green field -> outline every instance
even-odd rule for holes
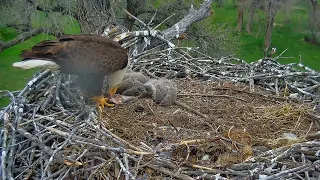
[[[306,8],[301,7],[293,10],[288,19],[286,19],[284,13],[279,13],[276,19],[276,26],[275,26],[272,38],[272,46],[277,48],[277,54],[288,48],[288,51],[283,55],[289,57],[293,57],[293,59],[285,59],[279,60],[283,63],[298,62],[300,54],[303,64],[312,68],[320,72],[320,45],[312,45],[304,42],[304,36],[308,34],[308,13]],[[12,63],[20,60],[19,55],[22,50],[27,49],[31,47],[42,40],[55,38],[44,34],[40,34],[6,50],[0,53],[0,90],[17,90],[23,88],[36,70],[30,70],[26,71],[13,68]],[[265,16],[263,12],[259,12],[252,27],[252,34],[248,34],[244,31],[236,36],[240,36],[240,51],[236,56],[249,62],[257,60],[263,56],[263,50],[262,50],[264,35],[264,20]],[[206,24],[218,27],[226,22],[227,22],[236,28],[237,22],[237,11],[233,5],[230,3],[222,8],[217,8],[214,3],[213,7],[215,12],[214,16],[205,20]],[[71,34],[80,32],[80,27],[71,17],[62,16],[58,18],[59,22],[65,27],[64,32]],[[18,35],[14,29],[5,27],[0,27],[0,41],[8,41],[14,38]],[[33,27],[39,27],[46,24],[46,20],[40,12],[37,19],[33,22]],[[7,103],[7,100],[0,100],[0,107]],[[244,26],[246,23],[246,17],[244,20]]]
[[[293,57],[293,59],[281,59],[280,63],[299,62],[300,56],[303,64],[320,72],[320,46],[310,44],[304,41],[304,36],[309,35],[308,26],[308,15],[307,8],[298,8],[296,7],[290,15],[288,19],[286,20],[284,13],[278,13],[272,37],[272,47],[277,47],[277,53],[276,55],[288,48],[287,52],[282,56]],[[265,16],[264,12],[259,12],[254,19],[256,20],[252,26],[252,34],[245,33],[246,17],[245,15],[243,30],[240,35],[241,47],[238,56],[246,61],[251,62],[263,57],[263,46],[265,31]],[[216,25],[218,23],[223,23],[227,21],[231,22],[236,29],[237,22],[236,18],[237,16],[237,12],[231,4],[223,8],[215,8],[215,17],[210,19],[212,25]]]

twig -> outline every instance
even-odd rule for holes
[[[207,119],[209,118],[205,115],[194,109],[189,106],[187,106],[187,105],[177,101],[176,100],[175,104],[189,111],[194,113],[203,118]]]
[[[176,15],[174,14],[171,15],[166,18],[156,26],[153,28],[156,29],[159,27],[166,21],[172,17]]]
[[[191,177],[183,174],[178,174],[171,171],[163,167],[151,164],[148,164],[147,166],[155,170],[165,174],[171,177],[177,178],[180,179],[189,180],[193,180],[195,179]]]
[[[289,48],[286,49],[278,55],[275,59],[279,59],[288,49]]]
[[[236,97],[227,95],[222,95],[206,94],[177,94],[180,96],[195,96],[210,97],[221,97],[233,99],[239,100],[244,102],[248,102],[247,101],[241,98]]]
[[[314,164],[310,164],[304,165],[294,168],[283,171],[273,175],[264,177],[263,179],[265,180],[272,179],[276,179],[280,177],[284,177],[282,176],[298,171],[302,171],[302,172],[304,171],[312,168],[319,164],[320,164],[320,160],[319,162],[315,162]]]
[[[6,180],[6,159],[8,151],[7,146],[8,135],[7,124],[9,120],[9,114],[5,113],[4,116],[4,127],[1,131],[1,134],[3,134],[2,139],[3,137],[2,142],[2,146],[1,163],[1,169],[2,179],[5,180]]]

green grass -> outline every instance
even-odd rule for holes
[[[288,19],[282,12],[277,15],[275,23],[277,24],[274,28],[272,39],[272,46],[277,48],[277,54],[288,48],[288,51],[282,56],[291,57],[295,57],[292,59],[281,59],[280,63],[298,62],[301,55],[303,64],[312,68],[320,72],[320,46],[318,46],[306,43],[303,39],[305,35],[308,35],[308,13],[306,9],[295,9]],[[17,90],[23,88],[28,80],[30,79],[36,70],[30,70],[26,71],[13,68],[12,63],[20,60],[19,54],[23,50],[31,47],[42,40],[55,38],[44,34],[40,34],[6,50],[0,53],[0,89],[13,90]],[[263,12],[259,12],[255,19],[252,28],[252,34],[247,34],[244,30],[239,34],[235,34],[240,40],[240,50],[236,56],[249,62],[260,59],[263,55],[263,45],[265,30],[265,15]],[[57,20],[57,23],[64,28],[63,31],[69,34],[76,34],[80,33],[80,28],[76,20],[69,16],[65,16],[58,13],[54,13],[46,14],[41,12],[37,12],[32,19],[32,26],[34,27],[51,26],[46,22],[51,22],[52,19]],[[213,7],[215,15],[205,20],[205,23],[213,27],[219,27],[227,22],[236,29],[237,25],[237,11],[232,4],[231,0],[224,8],[217,8],[214,3]],[[0,27],[0,41],[8,41],[16,37],[18,34],[13,28]],[[8,100],[0,100],[0,107],[8,103]],[[155,6],[160,6],[164,1],[155,1]],[[246,17],[244,20],[244,27],[246,23]]]
[[[38,69],[28,70],[24,70],[12,67],[13,63],[22,60],[19,56],[22,50],[30,48],[40,41],[47,39],[51,39],[55,38],[53,36],[49,36],[46,34],[40,34],[38,35],[33,37],[25,41],[7,49],[0,53],[0,78],[1,82],[0,87],[1,90],[17,90],[23,88],[27,82],[37,70]],[[8,99],[2,99],[4,100],[0,100],[0,106],[8,103]],[[1,28],[0,31],[1,33]]]
[[[18,35],[18,33],[14,28],[8,27],[3,27],[5,28],[0,28],[0,40],[5,42],[10,40],[14,38]]]
[[[308,35],[308,13],[306,9],[296,9],[290,15],[288,20],[283,13],[278,13],[275,22],[275,24],[272,36],[272,46],[277,48],[276,56],[286,49],[289,49],[282,55],[286,57],[293,57],[293,59],[280,59],[279,62],[284,63],[299,62],[300,56],[303,64],[317,71],[320,71],[320,46],[310,44],[304,41],[304,36]],[[245,33],[246,17],[244,20],[243,30],[240,34],[240,41],[241,45],[239,54],[237,54],[238,57],[249,62],[255,61],[262,57],[263,57],[263,46],[265,31],[265,16],[264,12],[259,12],[252,26],[252,34]],[[214,6],[215,16],[210,19],[212,26],[216,26],[224,23],[227,21],[233,25],[236,29],[237,23],[237,10],[230,4],[223,8],[218,8]]]

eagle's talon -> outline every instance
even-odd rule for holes
[[[101,110],[103,110],[105,106],[110,107],[114,107],[115,105],[108,102],[109,98],[101,97],[94,97],[93,100],[95,100],[97,103],[98,108],[99,106],[99,111],[101,107]]]

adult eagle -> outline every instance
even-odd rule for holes
[[[20,56],[24,59],[20,62],[13,63],[13,67],[18,67],[24,69],[28,69],[38,67],[45,67],[52,68],[52,66],[59,66],[61,72],[78,76],[78,84],[81,90],[89,97],[97,101],[102,108],[106,105],[108,105],[108,98],[104,98],[102,94],[103,83],[105,76],[107,76],[108,88],[108,93],[110,97],[114,96],[118,88],[122,81],[128,66],[128,52],[120,46],[120,44],[107,37],[104,37],[99,35],[85,34],[79,35],[69,35],[63,36],[56,40],[51,40],[43,41],[35,45],[32,49],[23,51]]]

